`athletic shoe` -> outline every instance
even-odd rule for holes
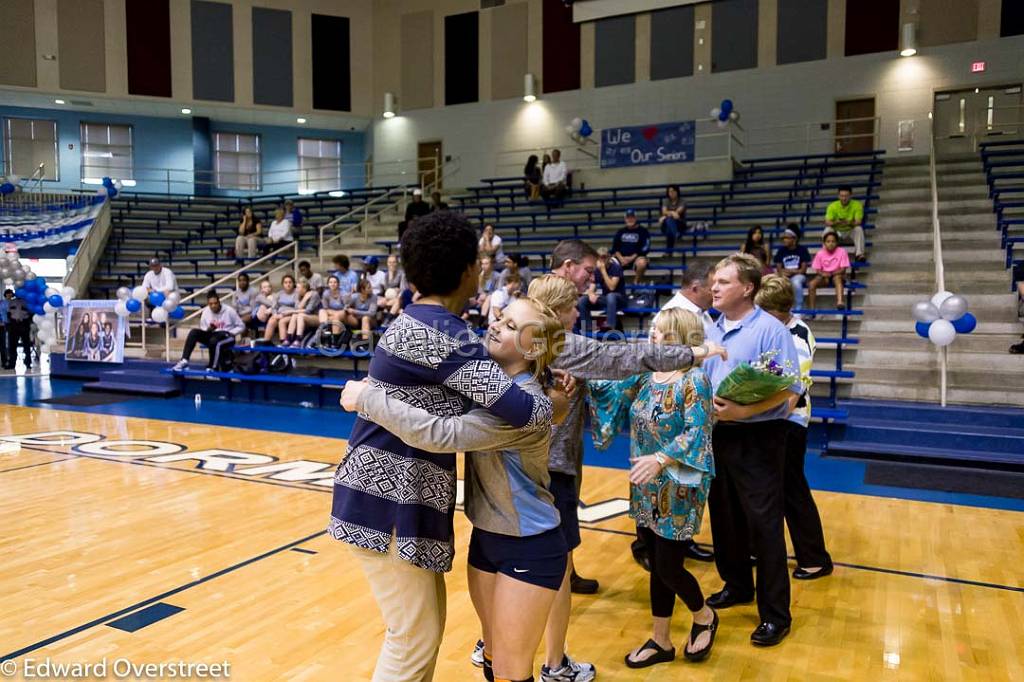
[[[596,669],[593,664],[587,663],[575,662],[566,654],[563,658],[561,667],[555,669],[551,669],[542,664],[540,682],[590,682],[596,678]]]
[[[471,655],[471,662],[475,667],[482,668],[484,665],[484,650],[485,646],[483,640],[478,640]]]
[[[172,367],[173,371],[180,371],[188,368],[188,360],[181,359]]]

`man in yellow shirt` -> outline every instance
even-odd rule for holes
[[[826,212],[825,223],[826,227],[823,234],[833,232],[837,234],[840,244],[850,245],[854,246],[855,261],[860,262],[865,262],[865,239],[862,225],[863,219],[863,206],[858,200],[852,199],[852,187],[844,186],[839,189],[838,200],[829,204]]]

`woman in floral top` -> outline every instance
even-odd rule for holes
[[[674,660],[676,652],[669,633],[676,595],[683,600],[693,615],[693,624],[684,654],[687,660],[700,661],[710,654],[718,624],[718,615],[706,604],[698,581],[683,567],[687,541],[699,531],[714,469],[712,450],[712,388],[706,374],[696,365],[688,370],[642,374],[622,381],[589,381],[595,445],[604,450],[628,422],[631,436],[630,515],[637,523],[651,557],[650,591],[653,626],[653,637],[625,657],[627,667],[640,668]],[[692,313],[683,309],[673,309],[660,313],[652,333],[652,342],[698,345],[703,342],[702,322]]]

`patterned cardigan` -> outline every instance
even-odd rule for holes
[[[405,445],[401,439],[360,414],[352,430],[345,456],[336,470],[329,532],[336,540],[386,554],[393,539],[399,556],[417,566],[438,573],[450,571],[454,555],[454,513],[456,493],[456,459],[454,453],[435,454]],[[487,354],[486,349],[465,322],[438,305],[411,304],[384,332],[369,368],[370,383],[386,390],[389,396],[439,416],[464,415],[475,402],[519,429],[550,429],[552,408],[547,397],[535,397],[520,389]]]

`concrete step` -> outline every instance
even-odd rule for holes
[[[990,205],[984,209],[966,210],[950,212],[939,212],[940,224],[943,229],[949,228],[987,226],[995,233],[995,217]],[[888,209],[884,214],[880,214],[876,222],[887,231],[920,229],[929,231],[932,229],[930,204],[927,212],[916,215],[893,215]]]
[[[983,184],[968,184],[954,184],[944,187],[940,185],[938,193],[940,201],[947,201],[969,199],[988,199],[988,186]],[[889,203],[899,201],[931,201],[930,187],[918,188],[899,188],[889,186],[879,192],[879,202]]]
[[[859,336],[859,343],[855,348],[858,353],[874,351],[897,352],[922,352],[927,345],[934,353],[934,348],[930,343],[913,332],[887,334],[863,333]],[[977,331],[966,335],[959,335],[950,348],[957,353],[992,353],[1005,354],[1010,346],[1021,340],[1021,334],[987,334]]]
[[[884,399],[929,402],[939,402],[940,396],[937,378],[933,385],[906,385],[887,383],[859,382],[841,388],[839,396],[861,399]],[[965,388],[957,386],[948,386],[947,397],[949,403],[985,405],[1005,405],[1024,408],[1024,393],[1009,393],[996,389]]]
[[[939,213],[940,217],[947,214],[982,213],[992,213],[992,202],[987,198],[969,199],[950,201],[944,200],[940,195],[939,206]],[[931,215],[932,205],[929,196],[928,200],[893,203],[886,204],[884,216],[900,216]]]
[[[879,269],[895,269],[894,266],[901,266],[901,269],[912,269],[919,264],[928,264],[933,262],[933,254],[931,249],[899,250],[876,250],[871,257],[871,263]],[[1003,263],[1005,259],[1005,253],[1002,249],[994,248],[960,248],[943,246],[943,263],[947,266],[952,263],[995,264]]]
[[[901,317],[896,315],[886,318],[874,316],[859,323],[856,327],[856,335],[860,336],[909,333],[913,330],[914,322],[908,309]],[[1021,331],[1021,323],[1015,319],[1011,321],[1000,320],[990,321],[979,317],[978,325],[972,335],[1019,335]],[[812,329],[817,336],[817,327],[812,325]]]

